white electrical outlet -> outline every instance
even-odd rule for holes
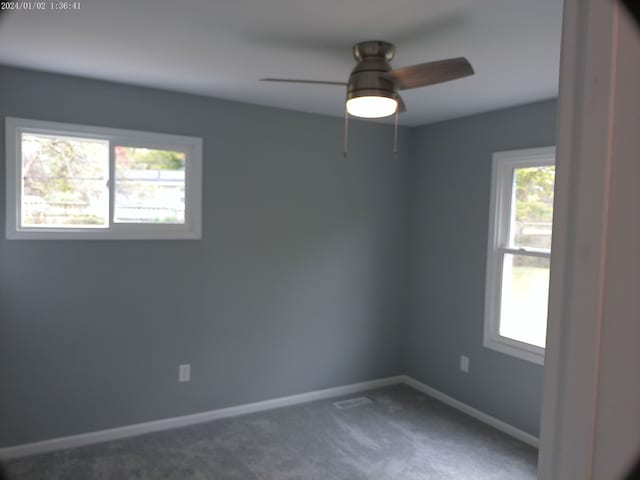
[[[183,364],[179,365],[179,382],[188,382],[190,381],[191,373],[191,368],[190,364]]]
[[[460,370],[465,373],[469,373],[469,359],[466,355],[461,355],[460,358]]]

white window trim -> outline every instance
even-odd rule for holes
[[[510,219],[513,173],[513,169],[555,164],[555,147],[536,148],[498,152],[493,153],[487,263],[483,343],[484,347],[542,365],[546,349],[499,335],[499,317],[502,286],[502,258],[505,253],[525,254],[550,258],[550,252],[528,249],[514,249],[506,248]]]
[[[159,240],[200,239],[202,219],[202,138],[92,126],[6,117],[5,125],[6,135],[6,239],[57,240]],[[185,175],[185,223],[177,225],[173,224],[158,225],[125,223],[115,223],[109,218],[109,227],[100,229],[72,228],[57,229],[53,228],[21,227],[20,215],[21,173],[21,135],[24,131],[31,133],[40,133],[106,140],[110,141],[110,218],[113,214],[113,188],[114,168],[113,149],[114,145],[181,151],[186,154]]]

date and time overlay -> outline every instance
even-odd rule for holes
[[[23,1],[0,1],[0,14],[10,11],[58,11],[62,12],[67,11],[69,12],[81,10],[81,1],[35,1],[25,0]]]

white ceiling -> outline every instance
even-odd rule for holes
[[[308,112],[342,116],[344,111],[344,89],[334,86],[268,84],[257,81],[261,76],[346,81],[353,64],[351,45],[362,40],[387,40],[397,45],[394,67],[465,55],[477,71],[474,76],[439,85],[403,92],[409,110],[400,117],[404,125],[417,125],[557,96],[562,0],[170,0],[80,0],[81,10],[11,12],[0,21],[0,64],[10,65],[155,87]]]

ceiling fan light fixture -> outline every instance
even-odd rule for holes
[[[393,44],[385,41],[374,40],[361,42],[353,45],[353,56],[357,63],[351,72],[347,83],[331,81],[277,78],[263,78],[262,81],[346,86],[345,131],[345,154],[349,116],[365,118],[382,118],[396,114],[396,125],[398,121],[398,114],[406,111],[406,106],[398,91],[428,86],[462,78],[473,74],[474,70],[466,58],[459,57],[417,64],[395,69],[391,69],[390,62],[394,58],[395,48]]]
[[[366,96],[360,96],[348,99],[346,103],[347,112],[354,117],[369,118],[380,118],[390,116],[395,113],[398,107],[398,103],[396,99],[391,97],[375,95],[368,95]]]

